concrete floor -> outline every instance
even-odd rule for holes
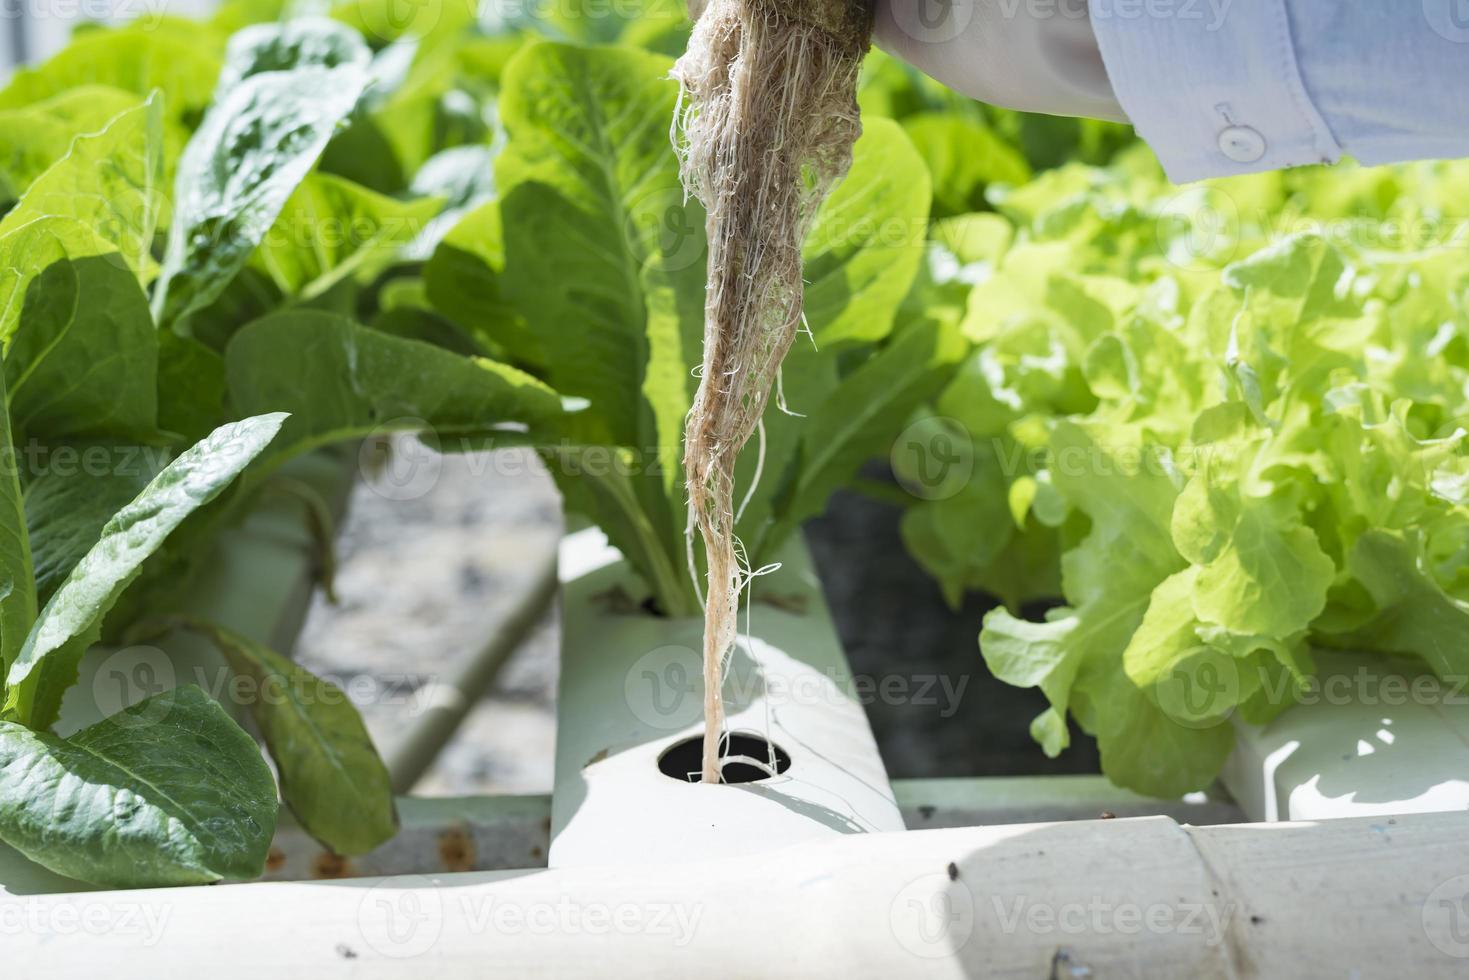
[[[411,477],[368,473],[354,491],[338,542],[337,605],[317,595],[296,649],[299,661],[341,684],[356,701],[378,746],[388,745],[415,714],[423,685],[452,671],[456,662],[476,651],[503,611],[505,594],[538,555],[556,547],[562,532],[560,497],[538,460],[526,450],[434,457],[404,439],[394,448],[420,467]],[[458,733],[414,791],[422,795],[547,792],[552,784],[555,726],[554,710],[559,632],[550,613],[501,671],[492,690],[473,710]]]

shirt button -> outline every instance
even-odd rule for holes
[[[1256,129],[1243,126],[1232,126],[1219,133],[1218,143],[1220,151],[1231,160],[1240,163],[1254,163],[1264,156],[1267,146],[1265,139]]]

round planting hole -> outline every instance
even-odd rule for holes
[[[773,775],[786,772],[791,764],[791,758],[785,750],[759,735],[746,732],[727,733],[721,743],[722,774],[724,782],[733,784],[761,781]],[[666,750],[658,760],[659,769],[665,775],[680,781],[700,782],[702,766],[702,735],[681,740]]]

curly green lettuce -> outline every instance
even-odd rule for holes
[[[1204,787],[1216,776],[1234,744],[1234,723],[1263,723],[1290,705],[1315,672],[1313,652],[1333,648],[1417,657],[1438,676],[1469,672],[1469,468],[1460,421],[1469,418],[1469,226],[1453,216],[1469,179],[1463,164],[1304,172],[1218,182],[1181,190],[1166,184],[1137,154],[1124,154],[1109,170],[1066,167],[993,199],[1015,228],[1014,244],[989,264],[970,293],[962,329],[975,347],[934,408],[969,435],[975,474],[960,493],[914,505],[904,518],[904,539],[954,600],[967,589],[989,589],[1008,603],[987,616],[980,643],[989,670],[1009,684],[1042,689],[1051,705],[1032,725],[1032,736],[1053,756],[1068,745],[1068,715],[1099,741],[1104,771],[1119,785],[1165,797]],[[1019,602],[1059,592],[1065,603],[1040,623],[1017,617]]]

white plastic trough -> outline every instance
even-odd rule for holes
[[[1328,819],[1469,810],[1469,691],[1464,678],[1440,682],[1409,661],[1318,652],[1319,677],[1298,703],[1266,727],[1236,725],[1238,741],[1221,779],[1249,818],[1256,821]]]
[[[847,834],[903,830],[904,825],[864,711],[854,695],[850,674],[802,541],[783,549],[780,572],[757,579],[752,619],[741,618],[742,631],[725,686],[729,731],[759,734],[790,756],[790,769],[775,777],[744,784],[706,785],[663,774],[659,761],[670,747],[702,734],[703,685],[700,662],[702,619],[662,619],[638,608],[639,585],[600,531],[588,529],[566,536],[562,550],[564,618],[550,865],[639,864],[741,855]]]

